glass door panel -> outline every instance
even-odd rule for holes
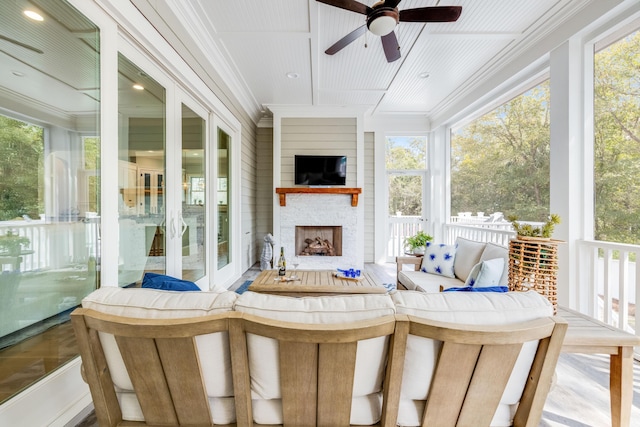
[[[182,278],[194,282],[205,276],[206,220],[205,153],[206,127],[206,120],[182,103],[182,150],[181,154],[182,160],[183,189],[182,200],[181,242],[182,252]]]
[[[218,143],[217,148],[218,167],[217,170],[217,200],[216,200],[218,219],[217,248],[217,265],[219,270],[226,266],[231,262],[230,241],[230,193],[231,189],[230,176],[230,148],[231,138],[226,132],[218,127],[217,136]]]
[[[388,173],[388,228],[387,259],[392,262],[396,256],[404,256],[405,239],[416,234],[419,230],[423,230],[425,222],[423,211],[424,203],[423,193],[425,177],[424,173],[417,172],[413,174],[398,172],[400,173]]]
[[[118,69],[119,145],[119,227],[120,237],[118,282],[120,286],[126,286],[140,280],[145,271],[164,273],[166,269],[165,208],[165,193],[164,189],[166,129],[165,106],[165,88],[121,54],[119,54]]]

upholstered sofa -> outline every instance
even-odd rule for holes
[[[541,412],[566,326],[551,319],[553,308],[545,298],[534,292],[484,293],[394,291],[388,294],[326,296],[298,298],[246,292],[240,296],[233,292],[176,292],[134,288],[102,287],[84,298],[81,308],[72,313],[72,322],[79,342],[85,378],[90,386],[100,425],[118,425],[119,420],[141,421],[154,416],[155,409],[165,411],[171,404],[159,404],[163,395],[171,393],[172,380],[154,380],[153,357],[142,356],[151,344],[153,356],[156,344],[131,342],[132,336],[166,333],[160,341],[179,362],[173,367],[161,357],[164,371],[191,368],[191,374],[178,374],[179,387],[203,383],[213,425],[281,424],[296,408],[283,403],[285,392],[283,372],[293,365],[278,360],[285,348],[297,350],[308,347],[287,346],[282,342],[261,335],[261,330],[270,331],[279,337],[288,330],[297,339],[305,340],[327,327],[335,342],[311,357],[305,349],[296,360],[326,357],[316,372],[302,377],[294,394],[307,395],[306,385],[314,376],[344,365],[351,359],[354,364],[350,386],[349,375],[339,373],[319,394],[339,394],[339,384],[346,383],[350,399],[347,422],[331,421],[328,425],[382,425],[417,426],[425,414],[425,401],[437,380],[435,370],[444,345],[439,339],[418,336],[421,329],[434,327],[437,335],[452,325],[471,331],[465,345],[487,333],[483,328],[499,331],[519,322],[536,322],[540,318],[554,324],[554,336],[541,347],[536,340],[524,343],[512,373],[507,374],[508,382],[489,418],[494,426],[512,425],[518,406],[524,411],[533,408]],[[356,333],[374,327],[387,331],[358,341],[353,357],[337,356],[337,348]],[[173,349],[168,339],[175,338],[191,327],[194,331],[194,355]],[[525,386],[541,387],[541,394],[525,393],[534,402],[518,405]],[[330,411],[319,403],[317,412],[340,414],[340,406],[330,401]],[[542,360],[551,364],[542,380],[530,368],[543,366]],[[502,359],[488,362],[491,375],[504,364]],[[539,347],[554,352],[540,357],[536,352]],[[151,329],[133,333],[140,324]],[[464,369],[463,357],[453,370]],[[526,336],[526,332],[512,333],[510,337]],[[210,330],[207,322],[216,322],[216,328]],[[121,332],[125,337],[114,338],[115,331]],[[304,404],[296,409],[308,412]],[[243,321],[255,326],[248,330]],[[108,324],[100,330],[101,320]],[[198,400],[190,395],[187,402]],[[159,415],[165,422],[169,415]],[[472,332],[475,326],[483,331]]]
[[[423,257],[405,256],[396,258],[397,266],[397,281],[398,289],[414,290],[431,293],[454,287],[464,287],[469,284],[469,276],[478,273],[492,262],[499,261],[498,266],[502,271],[487,285],[503,287],[508,286],[508,248],[495,244],[474,241],[458,237],[454,245],[446,245],[432,244],[428,247]],[[404,269],[407,264],[412,269]]]

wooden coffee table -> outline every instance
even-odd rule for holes
[[[335,277],[335,270],[299,270],[295,271],[296,280],[280,281],[277,270],[266,270],[261,272],[249,287],[249,291],[292,296],[313,296],[347,294],[384,294],[388,290],[368,273],[363,273],[360,280],[348,279]],[[285,278],[290,279],[294,273],[289,271]]]

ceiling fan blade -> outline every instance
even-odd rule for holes
[[[395,8],[399,4],[401,0],[385,0],[385,2],[384,6],[387,7]]]
[[[363,25],[345,36],[325,51],[326,54],[331,55],[336,53],[341,50],[361,36],[367,31],[366,25]]]
[[[397,60],[401,57],[399,45],[394,30],[388,34],[381,37],[383,47],[386,58],[389,63],[393,62]]]
[[[458,19],[463,8],[459,6],[441,6],[439,7],[427,7],[403,10],[399,10],[399,20],[403,22],[453,22]]]
[[[366,5],[353,0],[317,0],[317,1],[328,5],[347,10],[366,15],[367,15],[374,10]]]

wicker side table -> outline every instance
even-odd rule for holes
[[[510,241],[509,250],[508,282],[510,291],[523,291],[534,290],[546,297],[553,305],[555,314],[557,310],[557,245],[563,241],[541,238],[534,238],[520,236]]]

